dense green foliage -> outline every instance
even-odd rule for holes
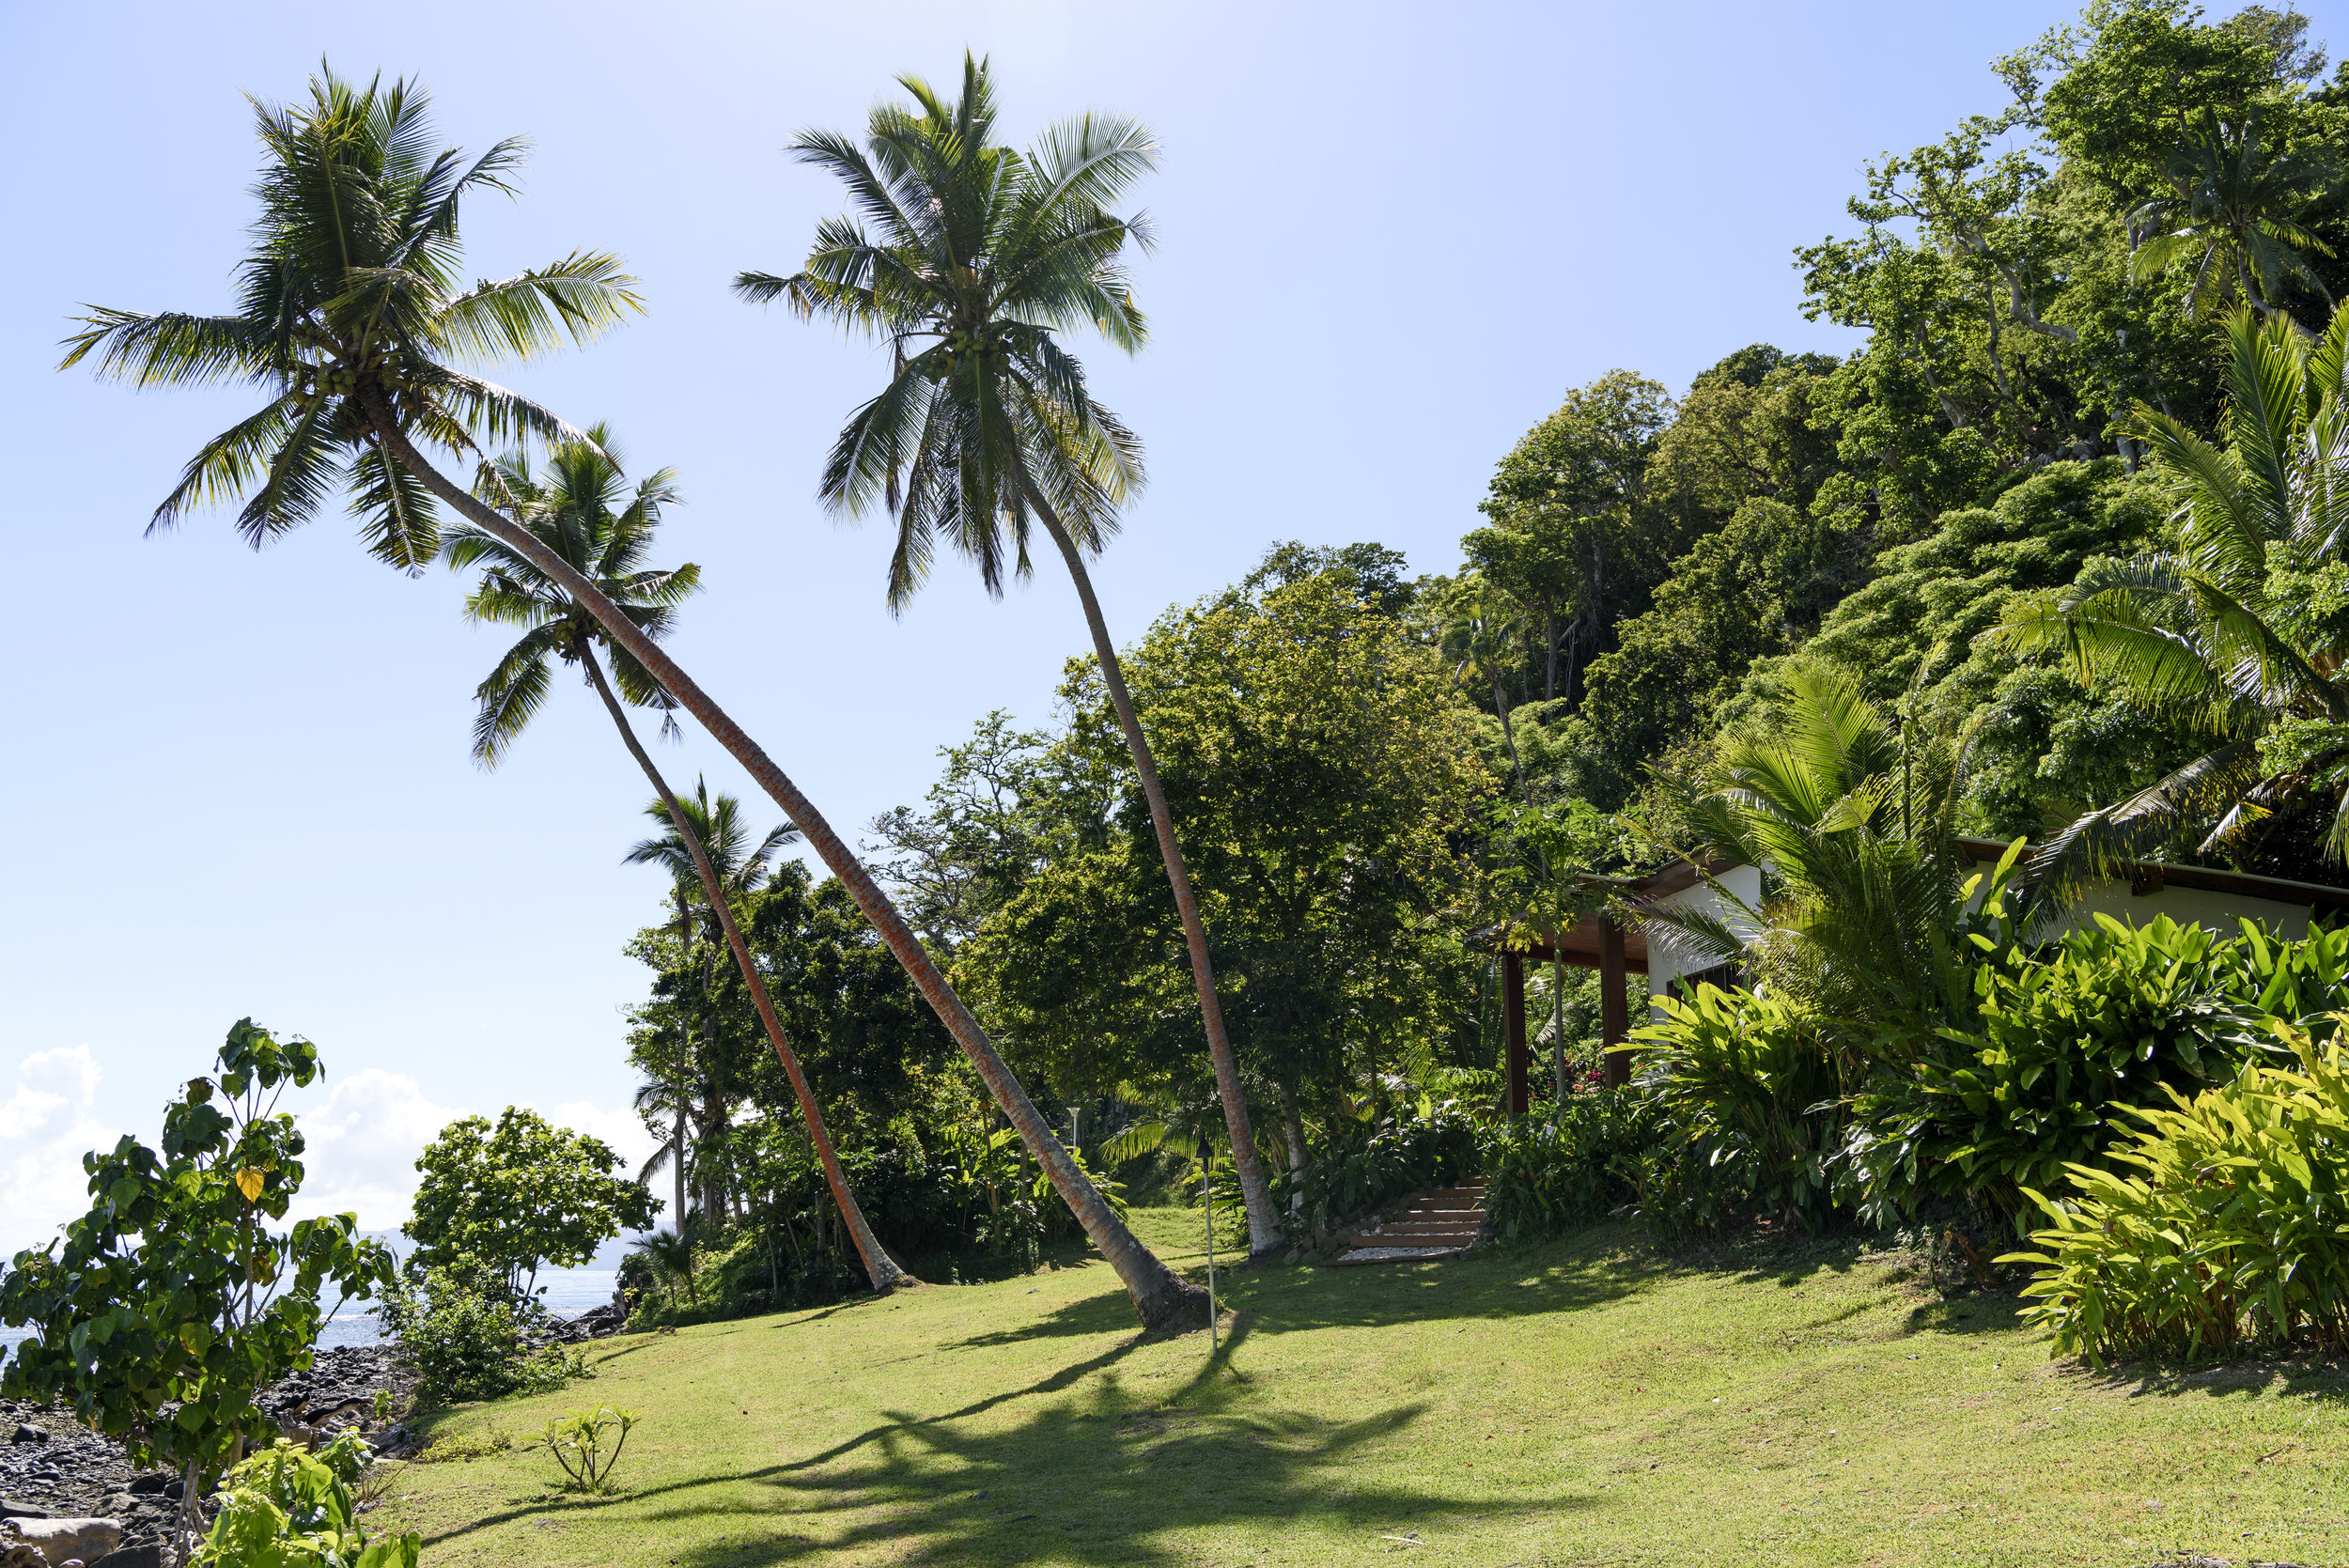
[[[276,1232],[303,1181],[304,1141],[290,1113],[274,1110],[282,1092],[314,1082],[322,1071],[316,1047],[298,1037],[281,1041],[245,1018],[230,1029],[210,1074],[191,1079],[167,1107],[157,1150],[126,1134],[111,1151],[85,1156],[92,1208],[67,1225],[63,1243],[17,1253],[0,1279],[0,1322],[39,1331],[17,1346],[0,1378],[0,1392],[69,1407],[79,1421],[124,1442],[134,1465],[162,1465],[183,1473],[190,1508],[237,1453],[273,1436],[275,1427],[255,1402],[258,1391],[283,1374],[310,1365],[330,1286],[340,1300],[367,1297],[392,1278],[391,1255],[357,1234],[352,1214],[302,1220]]]
[[[313,1454],[283,1439],[234,1467],[225,1479],[217,1518],[194,1556],[197,1568],[417,1568],[423,1541],[416,1532],[369,1538],[359,1523],[360,1507],[351,1489],[372,1458],[355,1433],[346,1433]]]
[[[1637,1091],[1603,1090],[1574,1096],[1547,1115],[1507,1119],[1487,1129],[1479,1145],[1486,1184],[1486,1205],[1495,1234],[1509,1241],[1548,1236],[1599,1219],[1641,1198],[1657,1144],[1654,1102]]]
[[[422,1175],[406,1231],[417,1247],[408,1261],[410,1271],[470,1271],[500,1283],[515,1302],[530,1299],[540,1266],[574,1267],[585,1263],[602,1242],[650,1224],[653,1203],[641,1184],[619,1177],[620,1157],[593,1136],[552,1126],[533,1110],[508,1106],[494,1124],[475,1115],[445,1126],[415,1162]]]
[[[2349,314],[2311,339],[2349,284],[2349,77],[2326,86],[2303,17],[2256,8],[2222,21],[2154,0],[2105,5],[1997,65],[1999,100],[1937,140],[1868,167],[1843,230],[1798,252],[1809,314],[1863,334],[1843,357],[1740,348],[1673,392],[1629,369],[1573,388],[1500,459],[1455,571],[1411,581],[1380,545],[1277,546],[1242,582],[1165,614],[1120,656],[1198,894],[1246,1105],[1292,1230],[1310,1234],[1481,1166],[1501,1232],[1527,1237],[1627,1206],[1668,1240],[1719,1235],[1740,1221],[2012,1231],[2064,1170],[2111,1170],[2118,1117],[2230,1081],[2269,1052],[2267,1028],[2341,1005],[2342,938],[2074,924],[2072,900],[2130,858],[2162,855],[2322,879],[2349,841],[2338,486]],[[1225,1179],[1192,1151],[1211,1094],[1182,930],[1102,666],[1077,660],[1048,729],[992,714],[945,753],[936,786],[870,825],[883,877],[1039,1102],[1070,1116],[1070,1141],[1145,1185]],[[1019,569],[1033,495],[1007,454],[1031,438],[1094,474],[1088,505],[1124,494],[1121,436],[1072,380],[1061,412],[1019,435],[957,423],[1042,329],[1004,327],[990,271],[885,281],[952,232],[1014,246],[1026,163],[1000,152],[1003,210],[886,207],[826,228],[805,272],[741,286],[854,325],[919,338],[836,448],[825,492],[842,506],[888,503],[900,530],[892,598],[911,592],[939,542],[972,554],[990,586]],[[1022,1266],[1062,1224],[967,1070],[837,886],[788,867],[747,877],[734,896],[877,1230],[905,1253]],[[684,905],[633,946],[656,976],[634,1037],[644,1109],[675,1166],[681,1233],[655,1313],[819,1299],[851,1281],[807,1146],[776,1118],[781,1084],[710,938]],[[1739,979],[1663,999],[1634,1044],[1635,1082],[1597,1088],[1598,980],[1556,961],[1530,976],[1523,1024],[1544,1061],[1530,1115],[1498,1115],[1501,990],[1493,954],[1603,912]],[[851,180],[875,158],[914,189],[962,189],[989,124],[980,73],[963,101],[877,116],[868,144],[804,138],[801,152]],[[1635,908],[1627,880],[1672,861],[1769,869],[1750,901],[1707,876],[1710,907]],[[1153,157],[1103,120],[1104,199]],[[1139,333],[1118,272],[1105,284],[1112,340]],[[1131,228],[1101,210],[1100,256],[1114,259]],[[976,141],[939,141],[957,113]]]
[[[2044,1270],[2024,1293],[2038,1301],[2032,1318],[2053,1327],[2058,1353],[2083,1354],[2101,1365],[2106,1357],[2150,1352],[2192,1356],[2310,1343],[2335,1353],[2349,1343],[2349,1063],[2339,1042],[2322,1047],[2287,1026],[2278,1032],[2298,1059],[2297,1068],[2249,1063],[2238,1076],[2169,1107],[2129,1110],[2137,1130],[2106,1169],[2074,1165],[2061,1197],[2032,1192],[2048,1223],[2030,1236],[2036,1250],[2013,1255]]]
[[[2349,929],[2314,932],[2306,941],[2278,942],[2248,922],[2235,939],[2159,919],[2139,929],[2099,914],[2092,927],[2067,934],[2053,954],[1979,967],[1975,974],[1978,1012],[1971,1029],[1948,1031],[1937,1048],[1904,1070],[1877,1076],[1855,1103],[1854,1166],[1879,1214],[1909,1209],[1932,1196],[1973,1198],[2019,1225],[2031,1217],[2027,1189],[2054,1190],[2065,1169],[2104,1165],[2117,1109],[2159,1106],[2170,1089],[2188,1093],[2229,1079],[2269,1048],[2268,1021],[2310,1019],[2349,1004]]]
[[[588,1373],[581,1356],[552,1346],[533,1351],[531,1334],[548,1320],[534,1299],[516,1300],[498,1273],[461,1263],[451,1265],[409,1269],[386,1286],[378,1319],[384,1336],[398,1341],[403,1362],[419,1375],[417,1404],[427,1406],[554,1389]]]
[[[1422,1099],[1384,1114],[1366,1105],[1360,1120],[1333,1127],[1328,1137],[1315,1145],[1309,1162],[1283,1189],[1284,1208],[1294,1224],[1309,1232],[1322,1232],[1376,1210],[1413,1191],[1454,1185],[1470,1176],[1478,1162],[1476,1127],[1456,1106]]]

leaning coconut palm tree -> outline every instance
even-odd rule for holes
[[[687,963],[697,949],[703,956],[698,978],[703,1006],[701,1024],[704,1038],[714,1061],[716,1021],[711,1002],[720,953],[733,954],[739,929],[732,906],[766,884],[775,853],[800,836],[787,823],[776,826],[754,846],[739,799],[722,791],[713,801],[705,780],[697,778],[691,795],[654,798],[645,812],[664,829],[657,838],[640,841],[622,858],[625,864],[656,864],[670,874],[677,908],[677,925]],[[723,1134],[731,1127],[731,1110],[721,1097],[704,1097],[703,1137]],[[707,859],[726,901],[714,907],[699,869],[700,859]],[[820,1155],[831,1150],[818,1115],[814,1130],[822,1142],[810,1141]],[[747,982],[755,1001],[765,994],[763,977]],[[713,1192],[704,1203],[705,1212],[717,1213],[720,1207]],[[797,1053],[780,1060],[790,1073],[798,1070]],[[679,811],[671,813],[668,799],[676,800]],[[813,1107],[812,1094],[802,1110]]]
[[[582,434],[537,403],[459,367],[461,362],[532,356],[597,335],[639,307],[632,283],[613,256],[593,252],[469,289],[460,283],[459,206],[467,194],[510,191],[521,144],[508,140],[468,164],[454,148],[433,152],[424,94],[403,82],[360,87],[324,71],[301,105],[254,105],[267,160],[256,190],[261,210],[232,311],[216,316],[90,309],[64,360],[138,385],[241,383],[266,392],[265,406],[201,447],[151,524],[167,528],[192,505],[242,500],[239,528],[257,547],[309,520],[338,492],[355,501],[366,543],[381,559],[413,572],[438,551],[437,506],[445,505],[558,583],[646,674],[745,768],[836,875],[950,1032],[1152,1327],[1199,1320],[1206,1294],[1171,1273],[1100,1198],[875,879],[799,787],[714,699],[586,576],[519,523],[449,477],[426,453],[428,448],[477,464],[483,442],[582,440]]]
[[[674,1211],[680,1226],[689,1211],[686,1189],[686,1131],[690,1097],[681,1084],[654,1078],[637,1087],[630,1105],[646,1122],[665,1112],[670,1118],[670,1130],[642,1165],[636,1176],[638,1184],[647,1186],[665,1165],[673,1179]]]
[[[475,621],[522,628],[522,634],[478,688],[473,753],[482,765],[493,768],[544,704],[557,664],[577,668],[603,703],[626,747],[658,793],[652,811],[670,824],[666,838],[630,852],[630,863],[659,860],[681,886],[698,883],[715,943],[730,951],[797,1100],[844,1219],[877,1292],[909,1278],[875,1238],[846,1181],[818,1107],[732,913],[733,901],[756,888],[774,851],[796,833],[781,826],[752,850],[731,797],[720,797],[723,823],[701,791],[695,806],[680,801],[636,737],[623,704],[667,713],[674,702],[634,658],[611,644],[596,619],[558,582],[495,536],[460,524],[449,536],[444,555],[455,569],[480,568],[465,611]],[[598,424],[581,441],[556,444],[540,473],[520,453],[502,458],[477,486],[544,546],[590,581],[646,635],[658,641],[670,631],[677,604],[700,587],[698,567],[656,568],[646,564],[663,505],[677,499],[673,474],[666,469],[627,487],[610,427]],[[612,678],[600,667],[604,651],[613,659]]]
[[[1985,638],[2018,651],[2060,654],[2086,685],[2107,684],[2208,740],[2208,751],[2132,797],[2084,815],[2043,850],[2032,873],[2069,889],[2125,860],[2200,833],[2199,853],[2250,850],[2279,816],[2322,811],[2326,853],[2349,863],[2349,619],[2339,608],[2349,571],[2349,305],[2337,312],[2323,337],[2311,341],[2280,313],[2263,321],[2240,305],[2226,322],[2228,409],[2223,448],[2166,415],[2139,405],[2132,423],[2173,506],[2174,551],[2128,561],[2093,561],[2070,588],[2017,598]]]
[[[1206,934],[1159,776],[1085,565],[1117,531],[1119,508],[1142,482],[1141,444],[1090,393],[1083,369],[1057,334],[1088,325],[1129,353],[1147,336],[1120,257],[1128,243],[1149,245],[1146,223],[1109,210],[1129,183],[1156,164],[1156,142],[1143,125],[1091,114],[1050,130],[1025,154],[995,142],[995,91],[987,64],[966,54],[960,98],[950,104],[919,77],[898,78],[916,104],[874,109],[863,146],[836,132],[803,132],[791,144],[801,157],[840,178],[861,213],[819,224],[814,250],[797,274],[739,273],[736,291],[888,339],[893,374],[882,393],[858,409],[835,443],[818,490],[827,505],[854,517],[881,503],[898,524],[887,591],[892,611],[901,610],[924,582],[941,537],[975,563],[988,591],[1000,597],[1007,571],[1027,577],[1031,522],[1040,524],[1064,561],[1083,609],[1106,687],[1131,753],[1187,940],[1206,1040],[1249,1218],[1252,1254],[1267,1254],[1283,1242],[1216,990]]]
[[[2319,236],[2286,214],[2301,205],[2317,170],[2307,160],[2289,152],[2278,154],[2263,146],[2258,114],[2232,132],[2204,108],[2183,145],[2166,162],[2162,171],[2170,192],[2143,202],[2128,215],[2132,233],[2145,235],[2132,260],[2132,271],[2141,277],[2190,261],[2194,269],[2185,305],[2189,317],[2238,292],[2263,318],[2279,309],[2277,299],[2288,283],[2297,281],[2331,303],[2330,293],[2305,256],[2309,251],[2329,258],[2336,254]]]

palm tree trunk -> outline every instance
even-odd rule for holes
[[[682,1093],[675,1110],[673,1132],[673,1185],[676,1207],[675,1223],[677,1233],[681,1238],[686,1233],[686,1219],[687,1214],[685,1175],[686,1143],[685,1136],[686,1115]]]
[[[636,737],[591,647],[582,653],[588,676],[612,717],[627,747],[656,789],[694,863],[709,905],[797,1099],[830,1187],[876,1292],[884,1292],[899,1284],[915,1282],[887,1253],[871,1230],[848,1187],[812,1090],[785,1032],[706,848],[689,824],[680,803]]]
[[[1511,714],[1501,676],[1496,671],[1491,679],[1493,698],[1515,776],[1522,788],[1527,783],[1514,735]]]
[[[1563,1111],[1571,1091],[1568,1076],[1565,1038],[1563,1028],[1563,961],[1553,956],[1551,981],[1552,1026],[1554,1059],[1553,1078],[1554,1104],[1556,1111]],[[1551,938],[1553,948],[1563,940],[1563,921],[1554,921]]]
[[[1283,1082],[1278,1087],[1283,1133],[1288,1154],[1291,1186],[1289,1218],[1292,1223],[1299,1220],[1303,1199],[1303,1181],[1310,1160],[1299,1108],[1298,1092],[1293,1084]]]
[[[1283,1246],[1284,1238],[1255,1145],[1233,1051],[1220,1006],[1205,927],[1151,752],[1137,717],[1118,658],[1079,549],[1038,488],[1027,483],[1028,497],[1064,557],[1085,614],[1106,686],[1119,718],[1150,811],[1160,855],[1184,928],[1208,1048],[1249,1223],[1251,1259],[1268,1256]]]
[[[379,400],[366,409],[374,432],[389,455],[444,504],[528,559],[596,618],[613,643],[623,647],[735,758],[786,815],[843,885],[972,1063],[996,1101],[1049,1174],[1057,1192],[1126,1286],[1137,1313],[1148,1328],[1194,1327],[1206,1321],[1206,1292],[1171,1272],[1113,1212],[1058,1141],[1047,1122],[894,905],[822,815],[781,768],[691,676],[586,578],[525,529],[459,487],[424,458]]]

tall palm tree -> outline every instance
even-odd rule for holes
[[[950,1032],[1152,1327],[1199,1320],[1206,1294],[1177,1278],[1143,1246],[1094,1189],[894,905],[812,801],[716,701],[585,575],[529,531],[435,467],[425,447],[477,463],[483,440],[580,441],[581,433],[537,403],[458,367],[457,361],[531,356],[597,335],[640,306],[630,280],[612,256],[588,252],[495,282],[461,287],[459,214],[463,196],[476,191],[510,192],[522,144],[505,141],[470,164],[454,149],[433,152],[425,95],[404,82],[358,86],[324,70],[300,105],[254,104],[266,159],[256,191],[261,210],[232,311],[213,316],[90,308],[64,360],[138,385],[239,382],[265,390],[269,402],[201,448],[155,515],[152,527],[169,527],[192,505],[243,499],[239,528],[257,547],[308,520],[338,491],[357,502],[365,542],[379,558],[414,572],[438,551],[437,505],[445,505],[558,583],[645,672],[747,769],[841,881]]]
[[[2131,797],[2084,815],[2044,849],[2033,871],[2065,888],[2215,820],[2197,846],[2201,853],[2248,846],[2278,815],[2317,809],[2326,815],[2325,851],[2349,862],[2349,626],[2335,609],[2349,553],[2349,305],[2335,313],[2324,336],[2311,341],[2280,313],[2262,321],[2241,305],[2226,320],[2228,410],[2223,448],[2161,412],[2139,405],[2132,423],[2173,506],[2174,550],[2133,560],[2092,562],[2070,588],[2016,599],[1985,637],[2018,651],[2060,653],[2084,683],[2107,682],[2211,742],[2204,753]]]
[[[886,1290],[907,1277],[872,1234],[846,1182],[816,1101],[732,914],[733,899],[755,889],[774,850],[796,833],[781,826],[749,854],[735,802],[722,795],[723,826],[701,791],[695,807],[680,802],[635,735],[622,703],[667,713],[674,702],[633,657],[611,644],[593,614],[533,562],[492,535],[462,523],[451,531],[444,553],[452,568],[481,570],[465,608],[472,620],[524,629],[478,689],[473,753],[485,767],[493,767],[542,706],[557,663],[577,667],[602,700],[626,747],[658,793],[651,812],[670,824],[667,839],[636,846],[628,862],[661,860],[680,885],[700,885],[715,945],[730,950],[789,1082],[875,1290]],[[555,444],[541,474],[520,452],[500,458],[477,485],[548,550],[588,579],[646,635],[658,641],[671,629],[677,606],[701,585],[697,566],[660,569],[646,565],[663,506],[677,499],[674,474],[664,469],[628,488],[610,427],[599,423],[580,441]],[[599,649],[610,651],[614,679],[602,670]],[[732,858],[731,875],[712,862],[721,854]]]
[[[669,1134],[640,1167],[636,1180],[647,1186],[665,1165],[670,1171],[673,1179],[674,1211],[678,1225],[682,1228],[688,1210],[685,1182],[687,1112],[692,1099],[682,1083],[668,1082],[654,1077],[637,1087],[630,1105],[642,1117],[667,1112],[671,1118]]]
[[[799,837],[787,823],[773,828],[753,847],[739,799],[721,792],[713,802],[705,780],[698,778],[691,797],[657,796],[645,812],[666,829],[659,837],[639,842],[623,858],[626,864],[657,864],[670,873],[677,907],[677,927],[684,954],[704,953],[698,979],[704,1002],[702,1026],[707,1048],[714,1061],[716,1018],[708,1006],[719,952],[735,953],[738,968],[747,952],[735,949],[739,935],[732,906],[766,884],[774,853]],[[713,1138],[731,1128],[730,1108],[714,1092],[704,1098],[703,1137]],[[699,867],[702,860],[708,862],[724,900],[714,906]],[[832,1150],[818,1115],[810,1127],[819,1157]],[[767,994],[754,965],[745,972],[754,1003]],[[721,1212],[715,1184],[703,1203],[706,1214]],[[779,1056],[789,1075],[799,1071],[796,1054]],[[667,803],[673,798],[681,809],[672,814]],[[812,1096],[801,1104],[803,1112],[814,1108]]]
[[[2201,110],[2183,145],[2164,163],[2163,175],[2170,190],[2140,204],[2128,215],[2132,234],[2145,234],[2131,265],[2136,273],[2159,272],[2190,259],[2195,269],[2186,305],[2190,316],[2239,290],[2263,318],[2279,309],[2276,300],[2288,281],[2300,281],[2330,303],[2330,293],[2304,256],[2310,251],[2329,258],[2336,254],[2320,237],[2285,214],[2300,204],[2316,171],[2308,161],[2289,152],[2278,154],[2262,146],[2261,117],[2254,113],[2233,132],[2222,127],[2213,110]]]
[[[887,591],[892,610],[901,610],[925,580],[941,536],[976,564],[987,590],[1000,597],[1006,569],[1028,576],[1031,520],[1044,528],[1073,581],[1141,784],[1187,940],[1209,1052],[1250,1219],[1252,1254],[1268,1253],[1283,1242],[1220,1006],[1206,930],[1157,770],[1084,562],[1116,532],[1119,507],[1143,481],[1140,442],[1089,393],[1083,368],[1057,334],[1090,324],[1114,346],[1132,353],[1147,335],[1120,257],[1128,242],[1148,247],[1147,224],[1109,208],[1156,160],[1156,141],[1141,124],[1091,114],[1051,129],[1025,154],[993,141],[997,110],[988,67],[966,54],[960,98],[950,104],[919,77],[898,78],[916,104],[876,107],[863,147],[843,133],[805,132],[791,144],[801,158],[839,177],[863,216],[827,219],[801,271],[789,276],[739,272],[736,291],[754,303],[782,298],[803,318],[817,316],[889,340],[893,376],[880,394],[858,409],[835,442],[818,490],[828,505],[853,517],[881,502],[898,524]]]

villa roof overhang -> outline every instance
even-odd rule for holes
[[[2128,882],[2136,893],[2152,893],[2168,885],[2287,904],[2349,911],[2349,888],[2314,884],[2253,874],[2150,861],[2123,862],[2114,868],[2113,880]],[[1955,841],[1961,852],[1972,862],[1995,863],[2006,851],[2010,841],[1961,837]],[[2033,846],[2026,845],[2026,859]]]
[[[1609,920],[1597,911],[1572,920],[1561,931],[1551,932],[1510,923],[1496,923],[1471,932],[1468,945],[1474,951],[1513,954],[1525,961],[1595,969],[1603,967],[1603,945]],[[1691,864],[1680,862],[1635,878],[1591,875],[1579,879],[1595,899],[1618,897],[1636,903],[1657,899],[1697,885],[1703,875]],[[1628,973],[1649,973],[1649,942],[1638,925],[1626,924],[1620,927],[1624,967]]]

